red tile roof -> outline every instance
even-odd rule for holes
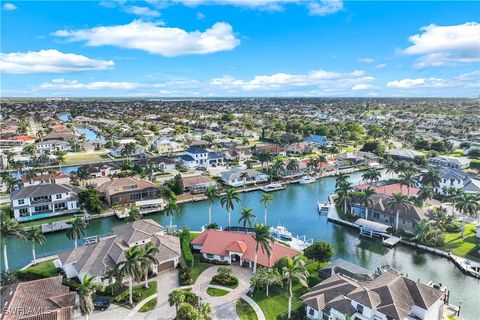
[[[201,253],[211,254],[223,256],[229,256],[229,251],[243,252],[242,259],[254,262],[256,242],[252,235],[253,234],[248,234],[215,230],[206,230],[191,242],[194,245],[198,245],[202,246]],[[274,242],[272,245],[272,253],[270,259],[266,252],[259,247],[257,263],[265,267],[273,267],[279,259],[285,256],[294,257],[300,254],[301,252],[293,249],[281,244]],[[238,251],[240,249],[243,251]]]
[[[36,138],[31,136],[15,136],[17,137],[12,137],[11,140],[24,141],[32,141],[36,140]]]
[[[403,186],[399,183],[394,183],[396,184],[392,184],[383,186],[372,186],[368,184],[366,184],[360,185],[355,188],[358,190],[363,190],[368,188],[369,187],[373,189],[378,194],[380,193],[385,194],[391,196],[396,193],[402,193],[405,195],[409,194],[407,195],[413,196],[417,195],[420,190],[416,188],[411,187],[410,186],[409,191],[407,187],[403,185]]]

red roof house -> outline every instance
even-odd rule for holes
[[[409,189],[404,185],[399,184],[401,183],[393,183],[395,184],[391,184],[382,186],[372,186],[368,184],[366,184],[360,185],[355,188],[358,190],[364,190],[370,187],[372,189],[378,194],[385,194],[389,196],[393,196],[393,194],[397,193],[401,193],[405,195],[414,196],[416,196],[420,190],[411,186]]]
[[[204,258],[232,263],[238,262],[242,265],[246,264],[250,267],[253,267],[255,256],[256,242],[252,234],[248,234],[216,230],[204,230],[197,238],[192,241],[193,248],[200,251],[203,254]],[[266,267],[273,267],[280,258],[287,256],[292,258],[302,253],[279,243],[275,242],[272,245],[272,253],[270,257],[260,247],[258,253],[257,264]]]

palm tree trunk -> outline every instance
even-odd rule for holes
[[[366,205],[365,210],[365,219],[368,220],[368,208]]]
[[[396,219],[396,226],[395,231],[398,232],[399,218],[399,210],[397,210]]]
[[[254,263],[254,267],[253,272],[255,275],[257,267],[258,251],[258,248],[256,252],[255,251]]]
[[[7,253],[7,244],[5,240],[7,239],[4,239],[3,249],[4,261],[5,270],[9,270],[8,260]]]
[[[173,215],[174,214],[170,215],[170,230],[172,228],[173,224]]]
[[[347,202],[345,198],[344,200],[344,213],[346,216],[347,212]]]
[[[466,213],[462,212],[462,229],[461,236],[462,240],[464,238],[465,224],[465,214]]]
[[[76,250],[78,246],[77,245],[77,239],[76,237],[74,241],[75,248]]]
[[[267,209],[265,206],[264,213],[264,225],[267,225]]]
[[[32,250],[33,260],[33,264],[36,265],[36,258],[35,247],[35,243],[32,243]]]
[[[268,298],[269,294],[269,287],[270,286],[266,285],[266,295]]]
[[[88,320],[89,318],[88,314],[85,314],[85,320]]]
[[[292,295],[292,281],[293,280],[289,279],[289,290],[288,307],[288,319],[292,318],[291,317],[291,311]]]
[[[133,280],[131,276],[129,278],[129,304],[132,305],[133,305],[133,296],[132,298],[133,292]]]
[[[148,267],[145,271],[145,282],[144,286],[147,290],[149,288],[148,279]]]
[[[231,213],[229,209],[228,211],[228,225],[230,228],[231,224]]]
[[[210,226],[211,222],[211,204],[209,205],[208,218],[208,223]]]

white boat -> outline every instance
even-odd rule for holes
[[[271,235],[276,239],[285,242],[290,241],[294,238],[292,238],[292,233],[288,231],[285,227],[278,225],[280,226],[274,227],[276,228],[271,227],[270,230]]]
[[[299,181],[300,184],[308,184],[313,183],[317,180],[313,177],[308,175],[306,175],[302,177],[301,178]]]
[[[273,183],[266,185],[259,189],[261,190],[268,193],[268,192],[282,190],[286,188],[285,186],[279,183]]]
[[[292,233],[287,230],[284,226],[279,225],[275,228],[271,227],[270,232],[273,238],[274,238],[278,241],[283,243],[289,246],[294,249],[301,251],[305,250],[309,246],[313,243],[313,239],[306,240],[305,236],[300,237],[298,236],[293,236]]]
[[[329,210],[329,206],[330,207],[328,203],[324,203],[318,202],[317,201],[318,209],[319,214],[328,214]]]

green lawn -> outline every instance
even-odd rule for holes
[[[465,233],[463,240],[461,237],[461,232],[455,233],[446,233],[444,239],[445,243],[440,249],[448,252],[448,251],[455,255],[478,261],[480,261],[480,258],[478,258],[478,253],[474,252],[479,250],[479,240],[476,236],[476,228],[475,224],[471,223],[466,225]]]
[[[205,270],[213,265],[208,263],[200,262],[200,257],[202,256],[198,254],[194,254],[194,266],[191,270],[191,276],[194,284],[196,280],[197,280],[199,275]]]
[[[140,302],[144,300],[148,297],[156,293],[157,291],[157,281],[148,281],[149,288],[144,288],[144,283],[134,286],[132,290],[141,292],[142,296],[139,302],[135,303],[132,307],[128,303],[128,298],[126,303],[117,303],[126,308],[131,309]],[[111,296],[111,291],[107,287],[104,292],[98,293],[94,296],[99,297],[104,297],[114,302],[114,298],[119,295],[125,292],[128,292],[128,286],[123,286],[121,290],[116,291],[114,296]],[[154,299],[155,302],[158,299]]]
[[[190,231],[190,240],[192,241],[202,233],[200,232],[194,232]]]
[[[254,310],[245,300],[241,299],[239,299],[236,304],[236,312],[240,320],[257,320],[258,318],[255,311]]]
[[[31,266],[26,269],[21,271],[21,273],[29,273],[29,274],[41,276],[41,278],[45,278],[52,277],[57,275],[57,268],[54,264],[54,259],[50,259],[52,260],[43,261]]]
[[[229,293],[229,291],[223,289],[208,287],[207,289],[207,293],[208,295],[217,297],[219,296],[223,296]]]
[[[54,223],[55,222],[70,220],[74,218],[77,214],[66,214],[68,215],[64,215],[47,218],[41,219],[26,222],[22,222],[21,221],[20,226],[25,228],[29,227],[38,226],[42,224]]]
[[[154,310],[157,304],[157,298],[155,298],[149,301],[145,304],[139,309],[139,312],[146,312]]]
[[[103,162],[109,159],[111,159],[107,156],[108,150],[103,150],[98,152],[90,153],[83,152],[73,153],[68,153],[65,157],[64,161],[63,162],[64,165],[73,165],[98,162]]]
[[[256,290],[252,298],[256,301],[262,310],[267,320],[276,320],[279,316],[288,312],[288,289],[284,287],[280,287],[276,286],[270,288],[269,297],[265,297],[265,292],[260,290]],[[302,306],[303,302],[298,298],[305,293],[308,289],[296,283],[293,287],[292,311]]]

